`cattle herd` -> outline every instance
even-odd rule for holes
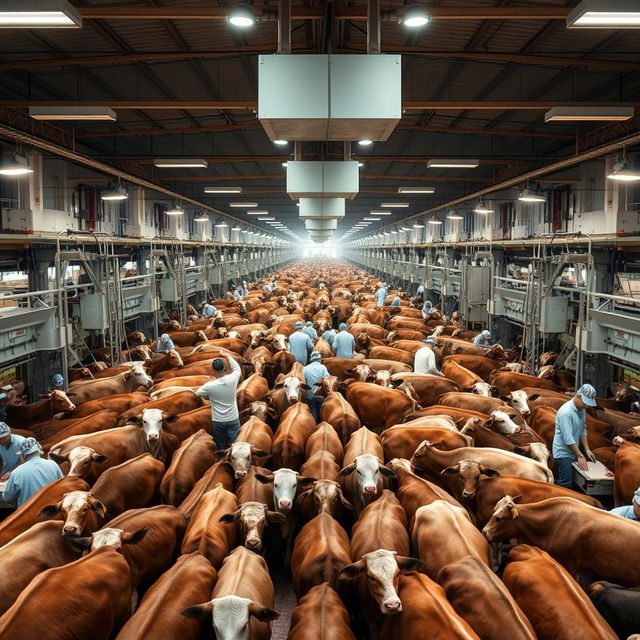
[[[554,485],[553,462],[549,454],[557,408],[571,397],[574,383],[570,372],[554,369],[555,353],[543,353],[538,376],[526,374],[521,354],[498,345],[488,349],[472,344],[473,335],[436,309],[423,319],[418,302],[405,297],[400,307],[376,306],[377,279],[342,261],[291,264],[274,274],[276,290],[263,287],[270,279],[254,283],[246,298],[214,300],[217,311],[211,319],[192,317],[184,328],[172,320],[158,329],[169,334],[176,348],[160,354],[141,332],[130,335],[129,363],[72,369],[68,391],[54,391],[42,402],[15,409],[8,418],[14,432],[36,436],[48,457],[59,464],[65,476],[44,487],[0,523],[0,638],[8,640],[187,640],[191,639],[260,640],[271,637],[271,621],[278,618],[273,582],[291,586],[298,601],[292,615],[288,640],[434,640],[579,640],[627,638],[640,631],[640,523],[608,513],[596,498]],[[600,461],[615,471],[615,504],[628,504],[640,481],[640,418],[629,413],[636,389],[619,384],[588,418],[588,444]],[[194,392],[210,379],[212,359],[220,354],[234,357],[244,372],[236,394],[242,422],[237,440],[227,450],[215,450],[209,404]],[[315,346],[330,374],[321,381],[316,394],[325,396],[318,425],[305,401],[307,387],[301,366],[286,349],[296,322],[312,320],[318,333]],[[356,341],[355,359],[335,358],[323,333],[344,321]],[[414,355],[428,335],[436,338],[436,361],[444,377],[413,372]]]

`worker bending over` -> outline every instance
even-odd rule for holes
[[[318,383],[325,377],[330,375],[325,365],[321,364],[321,354],[314,350],[310,355],[309,360],[309,364],[304,367],[303,372],[306,383],[310,388],[306,393],[306,401],[317,424],[321,422],[320,409],[325,397],[314,394],[318,388]]]
[[[21,462],[13,471],[9,477],[3,496],[4,501],[11,503],[15,501],[18,507],[23,504],[38,491],[53,481],[63,477],[61,470],[56,462],[41,457],[43,450],[35,438],[29,437],[24,439],[18,450]]]
[[[156,350],[158,353],[167,352],[175,350],[175,346],[169,335],[165,333],[160,336],[157,343]]]
[[[379,287],[375,294],[377,306],[385,306],[386,299],[387,295],[387,290],[386,283],[379,283]]]
[[[9,426],[4,422],[0,422],[0,461],[2,465],[0,480],[4,481],[8,479],[11,473],[20,462],[20,457],[19,450],[27,438],[17,434],[12,434]]]
[[[201,315],[206,318],[213,316],[217,312],[217,308],[213,305],[205,301],[201,306]]]
[[[485,330],[475,336],[473,343],[474,345],[483,347],[484,348],[489,348],[492,346],[491,339],[491,334],[489,330]]]
[[[425,346],[416,351],[414,359],[414,373],[425,374],[429,374],[443,376],[443,375],[438,369],[436,363],[436,356],[433,347],[437,346],[436,340],[430,337],[424,340]]]
[[[586,416],[586,407],[596,407],[596,392],[593,386],[585,384],[579,388],[574,397],[560,407],[556,415],[554,436],[552,446],[552,456],[555,464],[556,484],[568,488],[572,487],[573,470],[572,465],[576,461],[582,470],[588,470],[587,460],[595,463],[595,458],[589,448],[587,439]]]

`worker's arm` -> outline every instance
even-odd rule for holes
[[[238,382],[241,376],[241,369],[239,365],[231,355],[227,355],[227,361],[231,369],[231,373],[227,376],[233,376]]]
[[[208,383],[206,383],[200,387],[196,392],[196,396],[203,397],[207,397],[208,399],[208,392],[206,388]]]
[[[10,476],[5,489],[3,493],[3,498],[5,502],[12,503],[16,501],[19,493],[19,488],[16,484],[13,477]]]
[[[586,460],[572,436],[568,417],[562,416],[558,424],[560,434],[563,444],[572,451],[572,453],[576,456],[578,465],[582,470],[587,470],[588,468]]]
[[[581,447],[585,454],[586,459],[592,462],[596,461],[595,457],[589,448],[588,441],[586,433],[583,435],[581,435],[580,440]]]

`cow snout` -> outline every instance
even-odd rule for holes
[[[247,474],[247,471],[243,470],[236,470],[234,476],[235,474],[235,479],[240,479],[244,478]]]
[[[488,526],[486,526],[482,529],[482,533],[486,539],[490,542],[492,541],[492,537],[489,528],[488,530]]]
[[[521,411],[521,415],[524,417],[529,416],[531,415],[531,411],[527,409],[528,410],[523,410]]]
[[[259,537],[255,536],[256,537],[247,537],[246,542],[246,546],[251,550],[258,551],[261,549],[262,545],[261,541]]]
[[[292,504],[290,500],[286,499],[281,499],[283,500],[279,500],[278,505],[280,509],[284,511],[292,509],[291,508]]]
[[[463,490],[462,492],[462,496],[465,498],[470,498],[474,497],[475,493],[475,491],[469,490]]]
[[[63,528],[63,534],[64,536],[75,537],[79,535],[79,531],[77,526],[75,525],[69,524],[65,524]]]
[[[149,442],[157,442],[159,439],[159,435],[157,434],[152,433],[148,435],[148,438]]]
[[[368,485],[363,488],[363,493],[366,495],[375,495],[377,491],[377,489],[375,485]]]
[[[76,406],[75,404],[71,403],[70,407],[70,411],[75,411],[77,407]]]
[[[383,613],[389,614],[401,612],[402,610],[402,604],[399,598],[395,598],[397,599],[392,599],[388,600],[383,603],[381,608]]]

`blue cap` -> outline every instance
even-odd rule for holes
[[[57,387],[63,386],[64,382],[64,377],[60,374],[56,374],[52,376],[53,385]]]
[[[307,321],[306,324],[308,326],[312,326],[312,321]]]
[[[491,335],[490,331],[486,330],[483,330],[481,334],[482,336],[483,337],[487,339],[491,338]]]
[[[592,385],[588,384],[584,384],[578,389],[577,394],[587,406],[592,407],[597,407],[596,396],[596,390]]]
[[[35,438],[29,436],[20,446],[17,453],[21,456],[26,456],[38,452],[42,452],[42,448]]]
[[[340,323],[339,328],[339,330],[346,330],[347,328],[347,327],[346,323]]]
[[[321,360],[321,356],[322,357],[320,353],[316,351],[314,351],[310,354],[309,361],[312,362]]]
[[[432,345],[437,346],[437,343],[435,339],[431,338],[427,338],[424,340],[425,344],[429,344]]]
[[[160,336],[160,340],[164,342],[169,341],[170,339],[169,335],[166,333],[165,333]]]
[[[218,371],[222,371],[224,368],[224,363],[222,359],[218,358],[217,358],[212,361],[212,366],[213,370]]]
[[[297,321],[294,326],[295,329],[302,329],[304,326],[302,322],[301,321]]]
[[[0,437],[6,437],[4,436],[10,435],[11,431],[10,427],[4,422],[0,422]]]

